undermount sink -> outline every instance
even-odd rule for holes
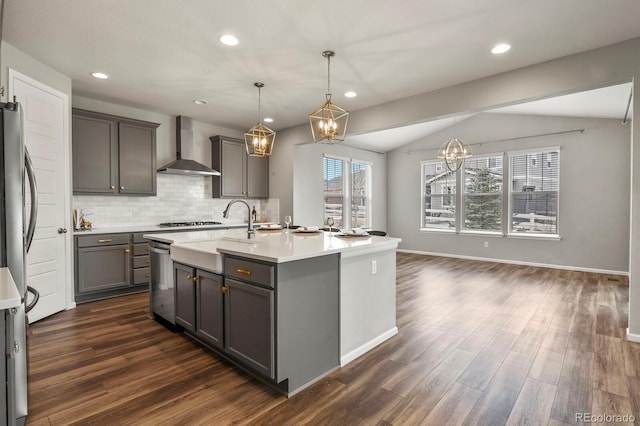
[[[171,247],[171,258],[173,261],[186,264],[207,270],[211,272],[221,274],[223,273],[222,256],[217,250],[220,240],[212,240],[208,241],[199,241],[173,244]]]

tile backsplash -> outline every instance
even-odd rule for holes
[[[245,222],[248,215],[243,205],[233,205],[227,220],[222,217],[222,213],[230,199],[211,199],[212,189],[211,177],[167,174],[157,174],[157,196],[101,196],[73,195],[73,208],[84,211],[87,220],[91,221],[95,228],[156,225],[163,222],[176,221],[211,220],[223,222]],[[270,221],[279,221],[279,199],[258,200],[248,199],[247,202],[251,207],[255,206],[258,215]]]

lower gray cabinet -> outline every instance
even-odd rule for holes
[[[196,292],[193,278],[194,270],[192,267],[180,264],[174,262],[175,303],[175,316],[176,324],[180,325],[186,330],[195,333],[195,316],[196,318],[195,296]]]
[[[205,271],[197,270],[196,302],[196,334],[206,342],[216,347],[223,348],[223,323],[224,319],[223,312],[223,280],[222,276]]]
[[[239,360],[258,372],[272,379],[275,379],[274,360],[274,291],[227,277],[225,281],[226,292],[225,299],[225,330],[226,334],[225,349],[230,355]]]
[[[130,292],[132,288],[131,273],[131,250],[129,234],[97,234],[76,237],[76,302],[82,302],[117,295],[121,291]]]
[[[222,276],[174,262],[174,279],[176,291],[175,316],[176,323],[211,346],[223,348],[223,301]]]
[[[146,250],[147,243],[131,244],[137,242],[137,234],[124,233],[98,234],[78,235],[74,237],[76,262],[75,273],[75,302],[83,302],[148,290],[149,276],[148,254]]]

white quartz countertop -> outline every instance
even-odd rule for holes
[[[231,254],[276,263],[287,262],[336,253],[340,253],[344,256],[355,256],[366,253],[390,249],[395,249],[401,240],[400,238],[371,236],[343,237],[326,232],[320,231],[316,233],[302,233],[291,230],[263,231],[257,230],[254,238],[248,240],[246,229],[230,229],[228,230],[148,234],[143,236],[148,239],[168,243],[181,249],[191,249],[195,252],[205,252]],[[203,241],[210,242],[204,245]]]
[[[10,309],[18,306],[22,303],[22,299],[19,293],[12,276],[8,268],[4,267],[0,269],[0,310]]]

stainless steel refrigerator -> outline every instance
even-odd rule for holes
[[[5,385],[4,389],[5,401],[0,401],[0,406],[5,405],[7,409],[0,412],[6,414],[6,418],[0,418],[0,424],[24,424],[27,414],[27,401],[26,314],[37,302],[38,296],[36,291],[28,286],[26,280],[26,255],[33,237],[37,215],[37,189],[32,165],[22,137],[21,105],[15,102],[0,103],[0,186],[0,266],[8,268],[12,275],[23,302],[19,307],[4,311],[4,330],[5,352],[4,367]],[[25,194],[30,197],[29,212],[26,211]],[[34,295],[27,305],[29,291]]]

